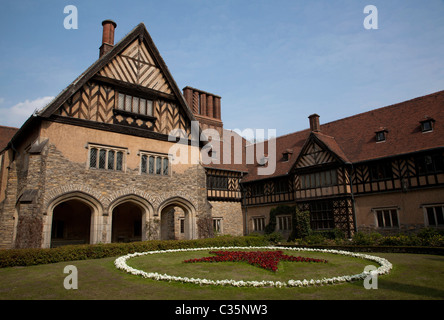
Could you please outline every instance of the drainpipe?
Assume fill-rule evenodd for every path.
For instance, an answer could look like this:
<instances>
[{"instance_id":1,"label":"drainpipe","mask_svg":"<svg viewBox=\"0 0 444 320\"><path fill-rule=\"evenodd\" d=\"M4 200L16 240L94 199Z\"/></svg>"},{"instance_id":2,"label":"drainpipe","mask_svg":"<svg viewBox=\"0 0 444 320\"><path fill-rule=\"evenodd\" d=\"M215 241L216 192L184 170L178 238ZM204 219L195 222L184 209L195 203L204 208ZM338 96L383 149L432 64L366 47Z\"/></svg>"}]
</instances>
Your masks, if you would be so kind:
<instances>
[{"instance_id":1,"label":"drainpipe","mask_svg":"<svg viewBox=\"0 0 444 320\"><path fill-rule=\"evenodd\" d=\"M353 223L355 232L358 232L356 218L356 208L354 195L353 186L353 176L354 168L352 162L351 164L351 172L350 177L351 195L352 201L353 219Z\"/></svg>"},{"instance_id":2,"label":"drainpipe","mask_svg":"<svg viewBox=\"0 0 444 320\"><path fill-rule=\"evenodd\" d=\"M246 205L242 205L241 203L241 208L244 207L245 209L245 216L244 221L245 231L245 235L248 235L248 211L246 203L246 194L242 184L239 181L240 190L242 195L243 203ZM241 178L242 179L244 175L244 173L243 172Z\"/></svg>"}]
</instances>

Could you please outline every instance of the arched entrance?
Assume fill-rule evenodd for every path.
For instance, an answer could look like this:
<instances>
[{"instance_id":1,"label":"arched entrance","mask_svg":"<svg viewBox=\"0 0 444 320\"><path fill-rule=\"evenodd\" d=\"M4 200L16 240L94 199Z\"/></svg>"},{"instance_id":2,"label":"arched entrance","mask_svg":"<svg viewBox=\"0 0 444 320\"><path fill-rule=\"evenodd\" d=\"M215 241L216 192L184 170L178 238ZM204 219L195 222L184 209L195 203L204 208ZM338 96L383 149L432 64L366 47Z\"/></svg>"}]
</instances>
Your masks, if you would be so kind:
<instances>
[{"instance_id":1,"label":"arched entrance","mask_svg":"<svg viewBox=\"0 0 444 320\"><path fill-rule=\"evenodd\" d=\"M196 238L195 215L195 210L193 205L185 199L179 198L174 198L166 201L159 207L160 225L160 240L183 240L194 239Z\"/></svg>"},{"instance_id":2,"label":"arched entrance","mask_svg":"<svg viewBox=\"0 0 444 320\"><path fill-rule=\"evenodd\" d=\"M111 242L125 242L144 241L153 238L152 228L149 228L150 220L153 215L153 209L151 204L145 199L137 195L131 194L119 198L110 205L109 210L111 217L110 237L108 241Z\"/></svg>"},{"instance_id":3,"label":"arched entrance","mask_svg":"<svg viewBox=\"0 0 444 320\"><path fill-rule=\"evenodd\" d=\"M111 242L127 242L142 241L142 210L139 206L134 203L130 202L125 202L115 207L112 213L112 235Z\"/></svg>"},{"instance_id":4,"label":"arched entrance","mask_svg":"<svg viewBox=\"0 0 444 320\"><path fill-rule=\"evenodd\" d=\"M68 200L61 203L54 207L52 217L51 240L51 247L74 244L89 244L91 237L91 224L92 208L80 200L74 199L72 200Z\"/></svg>"},{"instance_id":5,"label":"arched entrance","mask_svg":"<svg viewBox=\"0 0 444 320\"><path fill-rule=\"evenodd\" d=\"M102 216L103 208L99 201L93 197L81 191L74 191L59 196L50 201L44 216L43 233L43 239L42 248L48 248L63 245L84 243L89 244L94 244L103 241L101 237L102 232Z\"/></svg>"}]
</instances>

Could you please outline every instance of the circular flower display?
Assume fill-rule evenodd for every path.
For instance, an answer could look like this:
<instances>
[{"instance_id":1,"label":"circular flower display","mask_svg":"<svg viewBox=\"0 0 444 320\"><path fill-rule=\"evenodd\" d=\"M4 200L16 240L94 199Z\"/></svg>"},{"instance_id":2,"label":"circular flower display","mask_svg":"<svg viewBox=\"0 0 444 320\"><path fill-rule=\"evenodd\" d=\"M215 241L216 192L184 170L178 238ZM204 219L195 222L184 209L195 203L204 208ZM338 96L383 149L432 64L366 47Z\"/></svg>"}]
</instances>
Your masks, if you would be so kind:
<instances>
[{"instance_id":1,"label":"circular flower display","mask_svg":"<svg viewBox=\"0 0 444 320\"><path fill-rule=\"evenodd\" d=\"M203 285L229 286L242 287L306 287L310 286L334 284L359 280L363 280L370 275L379 275L388 274L392 268L392 264L386 259L370 255L337 250L287 247L277 247L272 246L268 247L214 247L206 248L176 249L155 251L151 251L140 253L133 253L117 258L114 263L117 268L131 274L155 280L173 281ZM147 272L130 267L126 263L128 259L135 257L152 254L161 254L177 252L197 251L208 250L233 250L231 249L241 250L260 249L273 250L306 251L337 254L365 259L376 262L381 266L374 271L370 272L364 271L363 273L352 275L346 275L328 278L317 279L289 280L285 282L264 280L262 281L248 281L228 279L220 280L215 280L174 276L175 275L160 274L156 272Z\"/></svg>"}]
</instances>

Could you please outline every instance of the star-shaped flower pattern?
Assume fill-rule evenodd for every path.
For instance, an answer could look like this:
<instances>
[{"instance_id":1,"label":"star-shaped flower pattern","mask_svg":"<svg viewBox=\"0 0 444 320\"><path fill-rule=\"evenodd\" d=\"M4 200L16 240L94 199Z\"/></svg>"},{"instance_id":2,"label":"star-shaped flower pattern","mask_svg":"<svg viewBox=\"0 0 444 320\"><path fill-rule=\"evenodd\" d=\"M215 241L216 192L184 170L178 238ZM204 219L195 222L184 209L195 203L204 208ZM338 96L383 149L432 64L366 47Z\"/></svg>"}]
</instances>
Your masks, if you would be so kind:
<instances>
[{"instance_id":1,"label":"star-shaped flower pattern","mask_svg":"<svg viewBox=\"0 0 444 320\"><path fill-rule=\"evenodd\" d=\"M284 254L283 251L278 250L276 251L256 251L252 252L246 251L210 251L210 254L215 254L215 256L206 257L202 258L185 260L184 263L209 262L224 262L228 261L235 262L246 262L255 266L276 272L278 269L278 263L281 261L306 262L327 263L327 260L292 256Z\"/></svg>"}]
</instances>

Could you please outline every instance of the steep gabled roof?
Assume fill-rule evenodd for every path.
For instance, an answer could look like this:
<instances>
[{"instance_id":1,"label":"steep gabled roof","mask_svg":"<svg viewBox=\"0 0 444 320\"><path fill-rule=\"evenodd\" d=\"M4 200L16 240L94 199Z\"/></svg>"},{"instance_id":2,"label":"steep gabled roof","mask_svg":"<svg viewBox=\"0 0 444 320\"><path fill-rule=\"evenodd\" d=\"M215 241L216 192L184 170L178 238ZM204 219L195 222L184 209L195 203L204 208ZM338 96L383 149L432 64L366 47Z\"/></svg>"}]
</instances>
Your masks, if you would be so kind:
<instances>
[{"instance_id":1,"label":"steep gabled roof","mask_svg":"<svg viewBox=\"0 0 444 320\"><path fill-rule=\"evenodd\" d=\"M350 117L322 125L322 133L333 136L344 151L350 161L354 163L416 152L444 147L444 91L435 93L386 107L377 109ZM435 119L435 126L432 132L422 133L420 122L428 117ZM382 128L387 131L387 138L385 142L377 143L374 134Z\"/></svg>"},{"instance_id":2,"label":"steep gabled roof","mask_svg":"<svg viewBox=\"0 0 444 320\"><path fill-rule=\"evenodd\" d=\"M308 129L276 138L277 161L275 174L267 176L257 176L258 164L249 165L249 174L242 180L245 182L275 177L288 174L294 166L308 140L314 134L326 147L345 163L357 163L440 148L444 148L444 91L441 91L400 103L370 111L321 125L320 132L312 132ZM421 129L421 122L425 119L431 119L435 120L433 131L424 133ZM377 143L375 138L376 134L382 127L387 133L386 141ZM291 149L293 153L289 161L283 161L282 156L286 149Z\"/></svg>"},{"instance_id":3,"label":"steep gabled roof","mask_svg":"<svg viewBox=\"0 0 444 320\"><path fill-rule=\"evenodd\" d=\"M195 121L195 117L188 106L182 94L170 72L159 52L146 28L144 24L140 23L108 52L102 56L57 96L53 101L40 111L36 115L47 119L48 118L79 89L94 76L98 73L114 58L128 47L135 40L143 41L149 49L153 59L157 66L160 68L174 95L185 112L190 121Z\"/></svg>"}]
</instances>

